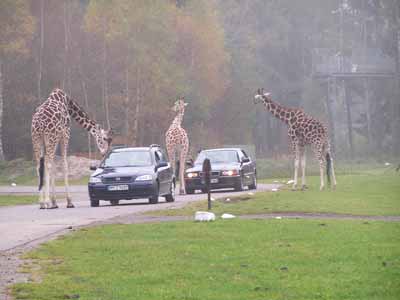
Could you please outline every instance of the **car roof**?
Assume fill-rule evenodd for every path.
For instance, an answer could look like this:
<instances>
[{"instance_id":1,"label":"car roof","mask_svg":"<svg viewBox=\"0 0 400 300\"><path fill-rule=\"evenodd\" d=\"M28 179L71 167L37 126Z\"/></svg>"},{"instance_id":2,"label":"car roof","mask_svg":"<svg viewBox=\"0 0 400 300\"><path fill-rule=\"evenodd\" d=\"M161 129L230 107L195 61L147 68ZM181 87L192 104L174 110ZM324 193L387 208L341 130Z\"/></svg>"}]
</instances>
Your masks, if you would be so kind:
<instances>
[{"instance_id":1,"label":"car roof","mask_svg":"<svg viewBox=\"0 0 400 300\"><path fill-rule=\"evenodd\" d=\"M123 152L140 151L148 151L153 148L159 148L157 147L122 147L120 148L116 148L111 150L114 152Z\"/></svg>"},{"instance_id":2,"label":"car roof","mask_svg":"<svg viewBox=\"0 0 400 300\"><path fill-rule=\"evenodd\" d=\"M212 149L205 149L201 150L201 152L206 151L240 151L243 149L237 148L216 148Z\"/></svg>"}]
</instances>

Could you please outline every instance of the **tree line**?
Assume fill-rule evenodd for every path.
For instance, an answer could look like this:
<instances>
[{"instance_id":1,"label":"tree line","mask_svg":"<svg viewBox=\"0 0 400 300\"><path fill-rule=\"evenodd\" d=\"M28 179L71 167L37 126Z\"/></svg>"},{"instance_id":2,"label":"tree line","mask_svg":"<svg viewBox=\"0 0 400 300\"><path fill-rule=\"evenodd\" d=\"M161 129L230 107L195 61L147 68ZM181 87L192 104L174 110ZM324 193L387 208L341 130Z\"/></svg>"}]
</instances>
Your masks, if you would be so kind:
<instances>
[{"instance_id":1,"label":"tree line","mask_svg":"<svg viewBox=\"0 0 400 300\"><path fill-rule=\"evenodd\" d=\"M329 0L325 1L221 0L198 1L194 0L134 0L3 0L0 4L0 121L0 159L31 158L30 122L34 109L44 101L53 88L60 87L85 108L92 117L106 127L112 127L117 133L114 143L138 146L164 142L164 134L174 117L171 107L178 96L184 95L188 103L183 125L189 133L192 154L201 148L235 144L254 144L258 156L269 157L289 153L285 127L260 107L253 106L252 99L257 88L262 87L271 92L274 99L284 105L299 107L329 124L332 129L336 153L339 157L346 158L357 155L400 155L399 50L400 45L399 4L396 0ZM367 58L373 58L375 54L392 59L395 64L393 77L351 78L330 83L315 76L315 52L319 49L326 49L345 58L354 56L355 49L363 49ZM73 126L70 153L96 151L87 133ZM372 48L373 54L367 55Z\"/></svg>"}]
</instances>

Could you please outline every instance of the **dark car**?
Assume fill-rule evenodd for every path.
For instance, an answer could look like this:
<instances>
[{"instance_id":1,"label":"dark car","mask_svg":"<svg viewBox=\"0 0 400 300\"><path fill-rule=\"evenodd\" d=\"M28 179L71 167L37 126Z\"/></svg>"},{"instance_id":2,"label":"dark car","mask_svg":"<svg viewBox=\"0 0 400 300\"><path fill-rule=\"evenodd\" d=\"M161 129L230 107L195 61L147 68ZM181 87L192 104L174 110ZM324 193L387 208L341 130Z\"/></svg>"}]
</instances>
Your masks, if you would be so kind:
<instances>
[{"instance_id":1,"label":"dark car","mask_svg":"<svg viewBox=\"0 0 400 300\"><path fill-rule=\"evenodd\" d=\"M120 200L128 200L142 198L148 198L151 204L158 203L159 196L164 196L167 202L173 202L175 198L175 180L171 166L167 160L164 150L157 145L153 145L149 147L127 147L114 149L107 154L98 167L90 167L95 171L89 178L88 189L92 208L99 206L99 200L109 201L113 205L117 205Z\"/></svg>"},{"instance_id":2,"label":"dark car","mask_svg":"<svg viewBox=\"0 0 400 300\"><path fill-rule=\"evenodd\" d=\"M219 149L210 149L201 151L196 159L192 168L190 168L185 171L185 178L186 192L189 194L193 194L197 190L205 191L205 185L203 177L202 168L203 161L207 158L210 159L212 172L211 173L211 189L233 188L238 191L242 191L246 185L250 189L257 189L257 176L256 165L246 153L244 150L237 148L221 148Z\"/></svg>"}]
</instances>

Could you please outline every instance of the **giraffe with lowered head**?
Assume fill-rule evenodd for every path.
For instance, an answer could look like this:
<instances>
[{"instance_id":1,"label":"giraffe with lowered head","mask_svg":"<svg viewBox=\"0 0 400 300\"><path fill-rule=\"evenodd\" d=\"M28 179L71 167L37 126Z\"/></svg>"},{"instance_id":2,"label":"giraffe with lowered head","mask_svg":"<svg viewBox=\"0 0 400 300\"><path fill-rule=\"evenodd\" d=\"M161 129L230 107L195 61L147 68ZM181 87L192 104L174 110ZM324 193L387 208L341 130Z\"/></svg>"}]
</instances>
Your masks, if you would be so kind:
<instances>
[{"instance_id":1,"label":"giraffe with lowered head","mask_svg":"<svg viewBox=\"0 0 400 300\"><path fill-rule=\"evenodd\" d=\"M92 134L102 155L106 153L111 145L112 137L112 131L102 129L99 124L89 118L88 114L73 100L61 89L56 88L51 93L47 100L38 107L33 115L31 131L34 157L37 163L37 171L39 178L39 203L41 209L48 208L52 209L58 208L55 195L55 178L54 157L59 143L64 167L64 176L67 204L67 208L74 208L69 192L67 154L67 150L70 137L70 123L72 118L82 127ZM50 206L50 186L52 193ZM41 188L45 186L44 190Z\"/></svg>"},{"instance_id":2,"label":"giraffe with lowered head","mask_svg":"<svg viewBox=\"0 0 400 300\"><path fill-rule=\"evenodd\" d=\"M254 98L254 103L262 102L265 106L267 110L271 112L274 116L288 125L288 133L295 159L295 164L293 189L297 189L299 163L301 163L302 173L302 189L306 189L305 170L306 165L305 146L310 144L314 155L319 162L320 170L320 190L324 189L324 165L326 161L326 170L328 183L330 186L330 175L332 175L334 189L336 186L336 181L331 153L327 127L318 120L306 114L300 109L285 107L273 101L270 93L264 93L263 89L259 89Z\"/></svg>"},{"instance_id":3,"label":"giraffe with lowered head","mask_svg":"<svg viewBox=\"0 0 400 300\"><path fill-rule=\"evenodd\" d=\"M188 153L189 147L189 141L188 136L185 130L181 125L182 123L185 110L185 106L189 103L185 103L184 98L182 97L176 101L172 109L177 114L175 118L166 133L166 146L168 154L175 175L176 161L175 155L178 153L179 161L179 178L180 186L179 193L184 194L186 193L184 177L185 164Z\"/></svg>"}]
</instances>

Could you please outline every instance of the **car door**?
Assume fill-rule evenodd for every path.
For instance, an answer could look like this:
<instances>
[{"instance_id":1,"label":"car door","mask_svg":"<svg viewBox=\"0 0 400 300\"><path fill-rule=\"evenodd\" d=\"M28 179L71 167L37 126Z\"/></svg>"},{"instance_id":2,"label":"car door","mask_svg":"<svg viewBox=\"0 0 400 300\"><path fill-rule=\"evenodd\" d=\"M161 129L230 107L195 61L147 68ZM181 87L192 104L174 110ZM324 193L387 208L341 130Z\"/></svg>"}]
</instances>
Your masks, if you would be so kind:
<instances>
[{"instance_id":1,"label":"car door","mask_svg":"<svg viewBox=\"0 0 400 300\"><path fill-rule=\"evenodd\" d=\"M153 153L155 154L155 158L156 164L163 163L164 163L168 164L168 166L158 168L157 172L160 186L160 194L165 194L169 193L171 178L172 171L168 163L166 159L165 152L164 154L162 150L157 150Z\"/></svg>"},{"instance_id":2,"label":"car door","mask_svg":"<svg viewBox=\"0 0 400 300\"><path fill-rule=\"evenodd\" d=\"M248 156L244 150L239 150L239 158L242 165L242 170L244 177L245 185L248 185L252 183L253 182L254 170L251 160Z\"/></svg>"}]
</instances>

